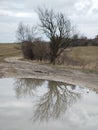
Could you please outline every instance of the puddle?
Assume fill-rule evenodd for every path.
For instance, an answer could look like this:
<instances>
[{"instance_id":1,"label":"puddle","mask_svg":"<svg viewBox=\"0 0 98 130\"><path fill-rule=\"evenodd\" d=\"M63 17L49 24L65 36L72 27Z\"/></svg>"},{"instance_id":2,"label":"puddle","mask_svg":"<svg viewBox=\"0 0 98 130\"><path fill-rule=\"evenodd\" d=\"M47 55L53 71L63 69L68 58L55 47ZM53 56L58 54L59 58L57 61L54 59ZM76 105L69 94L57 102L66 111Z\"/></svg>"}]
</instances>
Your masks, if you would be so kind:
<instances>
[{"instance_id":1,"label":"puddle","mask_svg":"<svg viewBox=\"0 0 98 130\"><path fill-rule=\"evenodd\" d=\"M25 79L21 78L23 79L0 79L0 130L32 130L30 129L37 130L66 130L64 129L71 130L97 130L98 128L98 95L96 92L92 91L87 88L77 86L65 83L52 81L33 79Z\"/></svg>"}]
</instances>

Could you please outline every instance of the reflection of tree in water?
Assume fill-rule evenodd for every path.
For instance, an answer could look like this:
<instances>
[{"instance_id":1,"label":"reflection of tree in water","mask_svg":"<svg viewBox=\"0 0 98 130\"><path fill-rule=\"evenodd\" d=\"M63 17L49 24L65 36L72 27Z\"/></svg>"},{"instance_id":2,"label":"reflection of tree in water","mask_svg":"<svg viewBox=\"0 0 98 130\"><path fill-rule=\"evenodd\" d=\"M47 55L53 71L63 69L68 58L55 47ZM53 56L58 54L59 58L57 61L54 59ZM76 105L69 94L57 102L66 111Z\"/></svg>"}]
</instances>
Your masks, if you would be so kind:
<instances>
[{"instance_id":1,"label":"reflection of tree in water","mask_svg":"<svg viewBox=\"0 0 98 130\"><path fill-rule=\"evenodd\" d=\"M39 99L39 101L36 106L37 106L37 107L35 111L34 116L35 120L45 120L43 119L47 120L51 118L55 119L60 117L66 110L68 106L70 106L73 102L77 101L76 100L79 96L79 94L72 91L67 88L68 84L59 82L51 81L49 81L48 84L48 89L47 93L43 94L45 95ZM74 88L74 86L70 86L73 88Z\"/></svg>"},{"instance_id":2,"label":"reflection of tree in water","mask_svg":"<svg viewBox=\"0 0 98 130\"><path fill-rule=\"evenodd\" d=\"M23 95L24 96L29 95L33 95L34 92L37 87L42 85L44 82L44 80L40 80L39 78L39 80L30 78L22 78L20 79L16 79L15 82L15 88L16 94L18 98Z\"/></svg>"},{"instance_id":3,"label":"reflection of tree in water","mask_svg":"<svg viewBox=\"0 0 98 130\"><path fill-rule=\"evenodd\" d=\"M48 83L47 88L48 88L46 93L44 93L44 95L40 97L39 96L38 102L37 100L35 107L36 105L36 108L34 112L33 118L35 121L38 120L47 120L51 118L55 119L58 118L63 115L63 114L66 110L68 107L69 106L74 102L80 97L79 93L78 93L72 90L76 89L74 85L70 85L65 83L52 81L48 81ZM33 91L36 91L36 89L39 85L41 87L44 82L43 80L29 79L17 79L16 83L15 81L16 86L17 87L15 87L18 98L21 94L21 93L25 95L28 94L30 94L31 95ZM70 86L70 89L67 87Z\"/></svg>"}]
</instances>

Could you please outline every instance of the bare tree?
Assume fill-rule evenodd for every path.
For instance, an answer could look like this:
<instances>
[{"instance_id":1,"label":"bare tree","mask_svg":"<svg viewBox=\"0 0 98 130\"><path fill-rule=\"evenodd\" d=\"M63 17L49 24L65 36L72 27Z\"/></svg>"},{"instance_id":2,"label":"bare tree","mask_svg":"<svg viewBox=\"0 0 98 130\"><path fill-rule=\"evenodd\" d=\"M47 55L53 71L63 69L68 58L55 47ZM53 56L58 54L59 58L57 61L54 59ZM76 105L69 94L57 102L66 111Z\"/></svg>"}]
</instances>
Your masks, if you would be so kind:
<instances>
[{"instance_id":1,"label":"bare tree","mask_svg":"<svg viewBox=\"0 0 98 130\"><path fill-rule=\"evenodd\" d=\"M33 47L33 43L36 38L35 34L36 36L37 34L37 28L34 26L30 27L29 25L25 25L22 23L21 22L18 26L18 28L16 34L18 40L21 44L22 54L23 52L23 57L27 59L32 59L30 60L34 59L34 58L33 49L32 51Z\"/></svg>"},{"instance_id":2,"label":"bare tree","mask_svg":"<svg viewBox=\"0 0 98 130\"><path fill-rule=\"evenodd\" d=\"M69 43L70 39L72 28L70 21L71 20L69 20L65 17L63 13L56 13L52 10L45 9L39 8L38 7L38 12L37 10L39 17L41 23L40 26L44 34L49 38L50 42L50 57L51 57L50 59L51 63L55 64L55 61L58 56L64 51L64 49L68 47L70 42Z\"/></svg>"},{"instance_id":3,"label":"bare tree","mask_svg":"<svg viewBox=\"0 0 98 130\"><path fill-rule=\"evenodd\" d=\"M34 41L35 37L35 36L37 33L37 27L35 26L30 27L27 23L27 25L22 24L24 23L19 23L18 28L16 32L16 36L18 40L18 41L23 42L28 41L32 42L30 41Z\"/></svg>"},{"instance_id":4,"label":"bare tree","mask_svg":"<svg viewBox=\"0 0 98 130\"><path fill-rule=\"evenodd\" d=\"M25 27L21 22L18 26L18 28L16 32L16 36L18 40L19 41L21 42L25 41Z\"/></svg>"}]
</instances>

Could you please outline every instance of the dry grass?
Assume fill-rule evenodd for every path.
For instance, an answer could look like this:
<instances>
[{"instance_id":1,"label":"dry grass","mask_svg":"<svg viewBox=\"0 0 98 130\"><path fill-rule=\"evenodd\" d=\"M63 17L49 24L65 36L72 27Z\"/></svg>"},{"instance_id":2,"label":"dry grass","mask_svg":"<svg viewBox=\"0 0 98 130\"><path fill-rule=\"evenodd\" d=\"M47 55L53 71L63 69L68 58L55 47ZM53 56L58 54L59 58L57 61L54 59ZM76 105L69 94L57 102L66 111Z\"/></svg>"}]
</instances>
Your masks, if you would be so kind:
<instances>
[{"instance_id":1,"label":"dry grass","mask_svg":"<svg viewBox=\"0 0 98 130\"><path fill-rule=\"evenodd\" d=\"M98 70L98 47L96 46L89 46L85 47L79 47L71 48L65 51L67 52L65 52L66 58L65 56L66 61L65 59L66 63L64 63L75 68L81 68L79 69L83 68L81 69L87 69L92 70L90 69Z\"/></svg>"},{"instance_id":2,"label":"dry grass","mask_svg":"<svg viewBox=\"0 0 98 130\"><path fill-rule=\"evenodd\" d=\"M1 62L5 59L3 58L14 56L21 56L22 54L20 47L20 46L21 45L17 44L12 43L14 44L9 44L5 43L7 44L0 44L0 62Z\"/></svg>"},{"instance_id":3,"label":"dry grass","mask_svg":"<svg viewBox=\"0 0 98 130\"><path fill-rule=\"evenodd\" d=\"M88 71L97 72L98 72L98 47L94 46L89 46L85 47L77 47L65 49L67 50L64 52L62 60L63 60L64 64L65 65L61 65L58 67L65 67L73 69L79 69ZM21 53L20 45L18 44L0 44L0 62L1 62L5 59L3 58L14 56L22 56L22 51ZM35 62L37 62L36 60ZM44 65L44 62L43 63Z\"/></svg>"}]
</instances>

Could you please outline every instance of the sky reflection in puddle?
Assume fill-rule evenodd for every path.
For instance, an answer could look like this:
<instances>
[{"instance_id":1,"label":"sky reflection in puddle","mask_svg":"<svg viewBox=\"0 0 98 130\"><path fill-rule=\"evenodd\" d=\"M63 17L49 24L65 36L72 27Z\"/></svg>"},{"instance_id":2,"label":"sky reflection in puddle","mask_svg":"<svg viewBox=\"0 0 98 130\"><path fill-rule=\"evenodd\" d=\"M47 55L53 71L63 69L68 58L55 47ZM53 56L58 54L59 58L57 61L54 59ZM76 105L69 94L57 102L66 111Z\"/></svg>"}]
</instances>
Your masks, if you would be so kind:
<instances>
[{"instance_id":1,"label":"sky reflection in puddle","mask_svg":"<svg viewBox=\"0 0 98 130\"><path fill-rule=\"evenodd\" d=\"M55 130L66 130L64 129L71 130L97 130L98 128L98 98L98 94L95 93L97 92L92 91L87 88L77 86L65 83L52 81L33 79L27 78L29 79L25 79L21 78L23 79L0 79L0 130L22 130L20 129L27 130L33 129L40 130L48 130L52 129Z\"/></svg>"}]
</instances>

